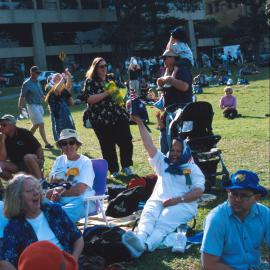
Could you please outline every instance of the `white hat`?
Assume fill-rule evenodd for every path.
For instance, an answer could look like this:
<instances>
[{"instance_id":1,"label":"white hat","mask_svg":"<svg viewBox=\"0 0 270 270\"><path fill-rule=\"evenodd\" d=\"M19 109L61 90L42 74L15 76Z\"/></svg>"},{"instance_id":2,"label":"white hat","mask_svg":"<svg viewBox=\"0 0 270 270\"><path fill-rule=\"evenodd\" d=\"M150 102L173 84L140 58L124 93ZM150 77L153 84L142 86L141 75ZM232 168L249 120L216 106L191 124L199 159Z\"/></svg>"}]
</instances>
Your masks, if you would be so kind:
<instances>
[{"instance_id":1,"label":"white hat","mask_svg":"<svg viewBox=\"0 0 270 270\"><path fill-rule=\"evenodd\" d=\"M81 144L83 143L79 140L76 130L70 129L65 129L61 131L59 139L58 138L57 145L60 141L65 140L71 138L77 139L75 140L80 144Z\"/></svg>"}]
</instances>

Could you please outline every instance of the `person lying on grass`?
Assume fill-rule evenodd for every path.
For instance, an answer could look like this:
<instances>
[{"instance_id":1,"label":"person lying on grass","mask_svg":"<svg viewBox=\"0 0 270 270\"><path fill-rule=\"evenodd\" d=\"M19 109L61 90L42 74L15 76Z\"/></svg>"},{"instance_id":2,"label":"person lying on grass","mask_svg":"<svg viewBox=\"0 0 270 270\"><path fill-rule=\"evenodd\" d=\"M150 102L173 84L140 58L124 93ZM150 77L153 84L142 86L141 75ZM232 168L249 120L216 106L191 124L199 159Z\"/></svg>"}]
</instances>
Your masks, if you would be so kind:
<instances>
[{"instance_id":1,"label":"person lying on grass","mask_svg":"<svg viewBox=\"0 0 270 270\"><path fill-rule=\"evenodd\" d=\"M168 155L166 156L159 151L154 145L151 137L139 116L132 116L132 120L137 123L144 146L149 156L149 161L156 174L159 176L153 192L151 196L145 205L138 225L138 230L136 234L130 231L124 234L122 239L124 243L130 251L133 257L139 257L145 251L154 251L162 242L165 237L172 232L181 224L185 224L195 216L197 212L197 200L202 194L204 190L205 178L198 166L191 162L192 158L190 148L184 141L179 138L173 139Z\"/></svg>"}]
</instances>

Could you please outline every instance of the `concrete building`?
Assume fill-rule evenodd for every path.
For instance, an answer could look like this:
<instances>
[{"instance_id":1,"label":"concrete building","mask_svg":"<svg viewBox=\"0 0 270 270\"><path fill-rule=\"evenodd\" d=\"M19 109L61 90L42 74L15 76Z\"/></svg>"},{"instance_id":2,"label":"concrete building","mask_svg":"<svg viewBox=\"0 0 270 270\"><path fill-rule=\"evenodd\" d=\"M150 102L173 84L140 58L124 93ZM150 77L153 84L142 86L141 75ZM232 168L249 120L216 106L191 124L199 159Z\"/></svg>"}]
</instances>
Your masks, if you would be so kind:
<instances>
[{"instance_id":1,"label":"concrete building","mask_svg":"<svg viewBox=\"0 0 270 270\"><path fill-rule=\"evenodd\" d=\"M102 0L5 0L0 1L0 62L2 67L12 62L23 63L27 66L34 64L38 65L41 69L54 68L53 64L59 55L66 56L67 54L71 61L75 62L78 56L83 61L90 61L86 56L96 53L106 54L112 51L111 46L107 45L96 44L97 36L100 33L102 24L116 21L115 11L110 5L110 1Z\"/></svg>"},{"instance_id":2,"label":"concrete building","mask_svg":"<svg viewBox=\"0 0 270 270\"><path fill-rule=\"evenodd\" d=\"M206 0L206 16L209 18L214 18L218 21L219 25L219 27L227 26L231 26L234 21L238 19L239 16L246 16L247 14L247 6L243 4L234 3L225 1L223 0L219 1L215 0Z\"/></svg>"}]
</instances>

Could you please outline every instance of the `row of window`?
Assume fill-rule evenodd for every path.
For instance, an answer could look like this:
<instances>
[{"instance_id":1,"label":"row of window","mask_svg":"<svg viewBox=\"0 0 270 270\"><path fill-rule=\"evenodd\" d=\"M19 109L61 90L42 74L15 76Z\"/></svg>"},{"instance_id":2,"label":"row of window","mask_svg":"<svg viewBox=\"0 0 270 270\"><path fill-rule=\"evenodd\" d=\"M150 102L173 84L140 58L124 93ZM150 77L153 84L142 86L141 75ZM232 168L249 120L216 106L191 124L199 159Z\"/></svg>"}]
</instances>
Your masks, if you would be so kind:
<instances>
[{"instance_id":1,"label":"row of window","mask_svg":"<svg viewBox=\"0 0 270 270\"><path fill-rule=\"evenodd\" d=\"M62 9L77 9L81 7L81 8L86 9L98 9L99 7L103 8L107 8L113 5L112 0L79 0L81 1L75 0L59 0L59 8ZM34 5L32 0L0 0L0 9L34 9ZM36 5L38 9L57 9L57 1L55 0L34 0L36 1Z\"/></svg>"},{"instance_id":2,"label":"row of window","mask_svg":"<svg viewBox=\"0 0 270 270\"><path fill-rule=\"evenodd\" d=\"M214 2L206 4L206 15L211 14L219 12L225 9L233 9L238 7L238 3L227 2L219 1L214 1Z\"/></svg>"},{"instance_id":3,"label":"row of window","mask_svg":"<svg viewBox=\"0 0 270 270\"><path fill-rule=\"evenodd\" d=\"M102 33L102 29L99 23L61 23L57 24L43 24L43 30L44 42L46 46L61 45L72 45L94 44L99 41L99 37L100 37ZM0 25L0 48L17 47L31 47L33 43L32 33L31 29L32 25L30 24L9 24L5 25Z\"/></svg>"}]
</instances>

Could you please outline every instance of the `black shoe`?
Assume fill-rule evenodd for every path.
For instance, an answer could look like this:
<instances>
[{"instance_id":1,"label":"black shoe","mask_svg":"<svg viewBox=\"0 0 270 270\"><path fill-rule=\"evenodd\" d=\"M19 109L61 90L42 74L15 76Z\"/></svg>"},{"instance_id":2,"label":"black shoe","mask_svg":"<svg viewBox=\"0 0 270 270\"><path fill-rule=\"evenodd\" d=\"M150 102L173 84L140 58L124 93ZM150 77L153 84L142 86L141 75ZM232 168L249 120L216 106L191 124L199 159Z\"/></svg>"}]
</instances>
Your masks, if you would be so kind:
<instances>
[{"instance_id":1,"label":"black shoe","mask_svg":"<svg viewBox=\"0 0 270 270\"><path fill-rule=\"evenodd\" d=\"M44 146L46 147L44 148L48 149L52 149L54 147L50 144L48 144Z\"/></svg>"}]
</instances>

